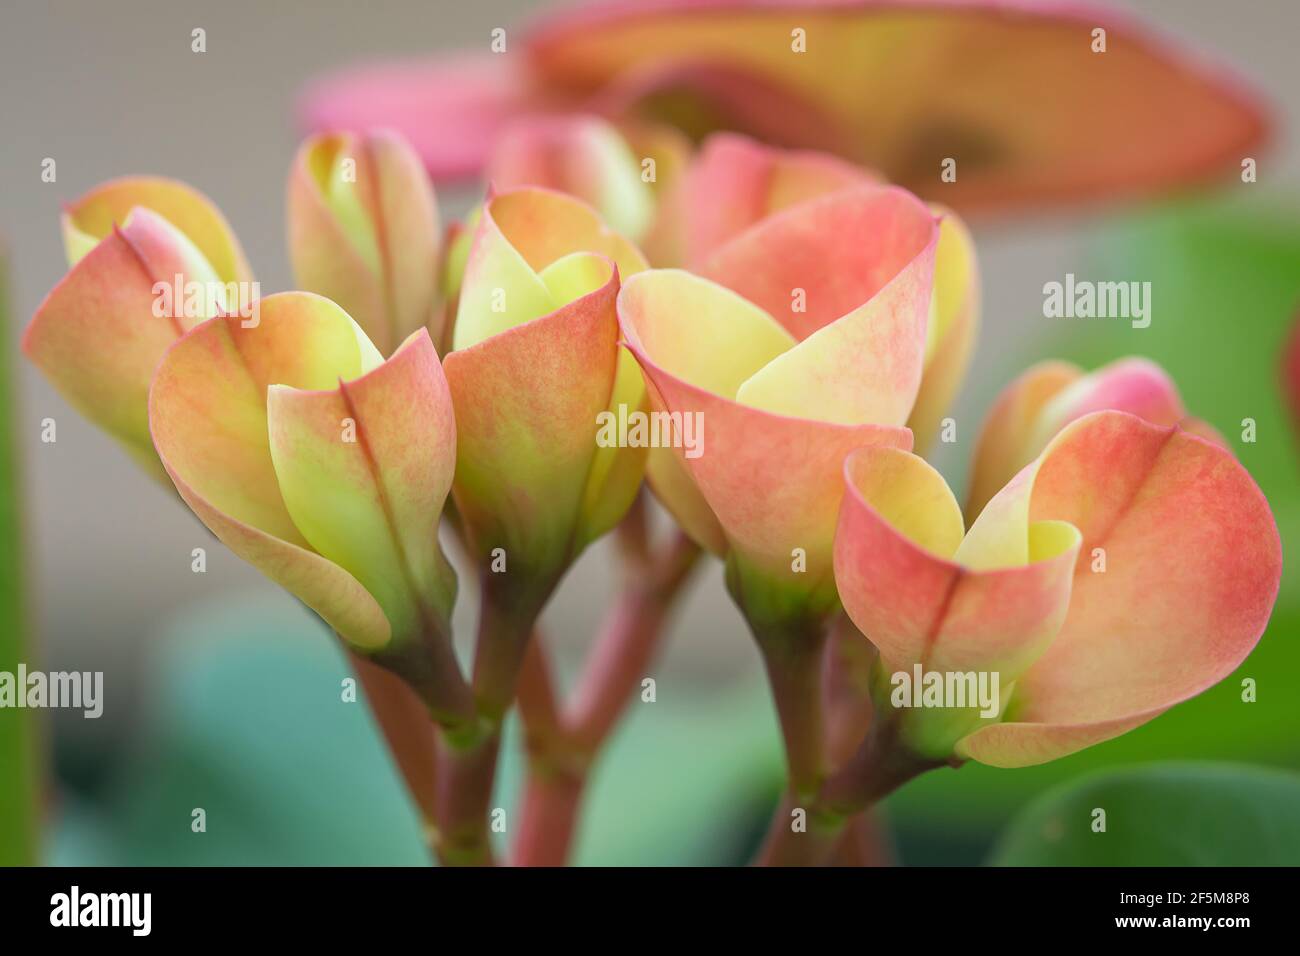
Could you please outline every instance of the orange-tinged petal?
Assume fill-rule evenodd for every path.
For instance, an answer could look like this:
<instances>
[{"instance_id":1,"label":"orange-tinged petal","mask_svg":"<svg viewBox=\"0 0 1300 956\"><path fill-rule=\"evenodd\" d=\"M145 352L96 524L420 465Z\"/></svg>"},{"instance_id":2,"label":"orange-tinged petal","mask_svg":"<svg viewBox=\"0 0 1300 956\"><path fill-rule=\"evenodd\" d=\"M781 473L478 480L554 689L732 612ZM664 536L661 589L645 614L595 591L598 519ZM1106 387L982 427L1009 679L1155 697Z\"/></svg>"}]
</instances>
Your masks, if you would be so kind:
<instances>
[{"instance_id":1,"label":"orange-tinged petal","mask_svg":"<svg viewBox=\"0 0 1300 956\"><path fill-rule=\"evenodd\" d=\"M162 217L195 244L222 282L252 282L253 276L243 252L228 222L210 200L182 182L159 177L125 177L105 182L65 207L62 223L64 242L70 265L74 265L98 243L112 233L114 225L124 226L128 216L135 208L144 208Z\"/></svg>"},{"instance_id":2,"label":"orange-tinged petal","mask_svg":"<svg viewBox=\"0 0 1300 956\"><path fill-rule=\"evenodd\" d=\"M1045 362L1031 368L1005 389L992 408L977 442L967 514L973 517L1004 483L1035 458L1065 425L1092 412L1109 409L1128 412L1160 426L1187 423L1188 429L1209 437L1216 434L1203 423L1187 421L1185 408L1175 384L1160 367L1146 359L1125 357L1086 375L1069 363Z\"/></svg>"},{"instance_id":3,"label":"orange-tinged petal","mask_svg":"<svg viewBox=\"0 0 1300 956\"><path fill-rule=\"evenodd\" d=\"M618 130L607 121L590 115L574 115L536 116L518 120L506 127L497 139L487 165L486 179L495 189L503 191L526 185L547 187L579 197L596 209L612 229L637 241L649 227L654 211L655 194L652 186L643 180L641 161Z\"/></svg>"},{"instance_id":4,"label":"orange-tinged petal","mask_svg":"<svg viewBox=\"0 0 1300 956\"><path fill-rule=\"evenodd\" d=\"M619 306L633 320L623 328L626 336L670 373L698 387L732 399L747 380L797 344L794 338L764 310L722 286L682 270L652 270L634 279L626 278Z\"/></svg>"},{"instance_id":5,"label":"orange-tinged petal","mask_svg":"<svg viewBox=\"0 0 1300 956\"><path fill-rule=\"evenodd\" d=\"M214 270L194 245L168 221L146 208L137 208L123 216L121 227L111 226L108 236L91 248L45 298L24 334L22 348L72 406L122 442L140 463L161 477L149 437L147 399L150 379L163 353L180 334L222 305L204 293L225 291ZM200 283L194 309L187 309L186 285Z\"/></svg>"},{"instance_id":6,"label":"orange-tinged petal","mask_svg":"<svg viewBox=\"0 0 1300 956\"><path fill-rule=\"evenodd\" d=\"M772 360L743 384L736 396L741 403L779 413L850 424L866 421L902 425L907 419L920 385L934 265L933 244L862 305L813 333L793 348Z\"/></svg>"},{"instance_id":7,"label":"orange-tinged petal","mask_svg":"<svg viewBox=\"0 0 1300 956\"><path fill-rule=\"evenodd\" d=\"M645 448L596 445L599 413L640 409L644 403L644 385L635 362L617 348L618 326L613 304L620 278L645 269L645 259L629 240L606 226L594 209L578 199L550 189L525 187L490 196L482 209L461 285L448 369L461 428L456 496L481 557L500 546L538 565L533 576L543 586L591 541L616 523L634 498L644 470ZM541 502L549 496L557 503L545 514Z\"/></svg>"},{"instance_id":8,"label":"orange-tinged petal","mask_svg":"<svg viewBox=\"0 0 1300 956\"><path fill-rule=\"evenodd\" d=\"M1021 477L1033 473L1031 491L1009 487L1009 496L1029 503L1008 510L1029 521L1062 520L1078 528L1083 538L1069 613L1058 637L1020 679L1001 727L980 729L960 744L959 753L997 766L1020 766L1052 759L1126 731L1220 681L1239 665L1261 636L1277 594L1281 568L1280 540L1267 503L1249 475L1227 450L1178 428L1156 426L1127 413L1108 411L1083 417L1064 429ZM980 517L980 524L1001 508L1000 493Z\"/></svg>"},{"instance_id":9,"label":"orange-tinged petal","mask_svg":"<svg viewBox=\"0 0 1300 956\"><path fill-rule=\"evenodd\" d=\"M340 379L358 378L383 361L353 321L331 301L306 293L284 293L261 300L259 324L246 329L237 316L216 318L193 329L167 351L155 375L149 395L149 421L155 448L182 497L202 520L232 550L313 608L346 639L361 648L380 648L390 640L391 628L379 604L352 574L311 550L290 516L279 487L268 441L267 388L278 383L312 391L336 387Z\"/></svg>"},{"instance_id":10,"label":"orange-tinged petal","mask_svg":"<svg viewBox=\"0 0 1300 956\"><path fill-rule=\"evenodd\" d=\"M573 100L596 96L612 111L680 124L696 134L719 128L761 131L760 139L788 146L838 147L849 158L966 212L974 207L1139 192L1227 173L1260 144L1269 125L1257 98L1233 78L1184 54L1136 21L1100 8L1003 0L963 3L923 0L906 3L832 0L793 2L643 0L558 14L534 30L529 43L530 62L546 87ZM940 181L941 161L957 159L956 181ZM1093 52L1095 29L1105 30L1105 53Z\"/></svg>"},{"instance_id":11,"label":"orange-tinged petal","mask_svg":"<svg viewBox=\"0 0 1300 956\"><path fill-rule=\"evenodd\" d=\"M399 135L373 131L363 136L341 133L311 137L302 144L292 166L288 186L289 247L296 279L301 287L333 299L353 316L385 355L414 330L431 325L441 314L437 307L441 230L434 194L418 157ZM437 339L441 331L435 327L430 332Z\"/></svg>"},{"instance_id":12,"label":"orange-tinged petal","mask_svg":"<svg viewBox=\"0 0 1300 956\"><path fill-rule=\"evenodd\" d=\"M805 202L766 218L714 253L701 274L731 289L771 314L800 341L865 303L919 258L932 254L938 231L935 216L915 197L897 187L862 187Z\"/></svg>"},{"instance_id":13,"label":"orange-tinged petal","mask_svg":"<svg viewBox=\"0 0 1300 956\"><path fill-rule=\"evenodd\" d=\"M656 228L665 233L674 232L675 262L656 261L656 265L679 264L702 268L712 253L770 215L801 202L847 188L879 183L879 176L829 154L808 151L775 149L744 136L720 132L707 138L677 187L666 199Z\"/></svg>"},{"instance_id":14,"label":"orange-tinged petal","mask_svg":"<svg viewBox=\"0 0 1300 956\"><path fill-rule=\"evenodd\" d=\"M963 222L950 210L935 205L932 209L940 216L940 234L936 253L930 323L928 328L924 369L916 400L907 422L915 437L915 446L923 451L930 447L953 400L964 379L974 347L980 319L980 287L974 242Z\"/></svg>"},{"instance_id":15,"label":"orange-tinged petal","mask_svg":"<svg viewBox=\"0 0 1300 956\"><path fill-rule=\"evenodd\" d=\"M890 187L861 187L809 201L769 217L728 244L712 256L705 274L753 302L783 323L802 342L754 373L738 393L739 401L775 412L851 424L869 422L899 426L905 422L915 400L922 375L938 227L928 208L904 191Z\"/></svg>"},{"instance_id":16,"label":"orange-tinged petal","mask_svg":"<svg viewBox=\"0 0 1300 956\"><path fill-rule=\"evenodd\" d=\"M1002 391L989 411L976 444L965 512L968 520L973 522L986 505L1018 470L1035 456L1031 450L1026 458L1030 434L1034 429L1044 406L1071 383L1084 376L1084 371L1072 363L1053 360L1036 364L1024 372Z\"/></svg>"},{"instance_id":17,"label":"orange-tinged petal","mask_svg":"<svg viewBox=\"0 0 1300 956\"><path fill-rule=\"evenodd\" d=\"M447 356L444 364L455 408L458 446L454 495L476 553L486 560L497 547L505 549L506 559L532 569L539 581L551 584L580 547L580 510L596 447L597 416L609 407L618 360L618 329L614 306L619 281L613 265L605 260L606 282L595 290L539 318L518 324ZM462 302L471 297L472 280L466 286Z\"/></svg>"},{"instance_id":18,"label":"orange-tinged petal","mask_svg":"<svg viewBox=\"0 0 1300 956\"><path fill-rule=\"evenodd\" d=\"M727 546L725 533L712 509L697 487L682 457L670 448L651 448L646 459L646 480L658 500L672 516L682 530L698 545L718 557L725 557Z\"/></svg>"},{"instance_id":19,"label":"orange-tinged petal","mask_svg":"<svg viewBox=\"0 0 1300 956\"><path fill-rule=\"evenodd\" d=\"M453 331L453 346L459 351L499 333L552 312L572 298L563 288L549 288L541 273L558 261L578 253L598 253L611 259L624 277L646 268L645 259L630 241L606 227L594 209L579 200L552 190L530 186L491 196L481 214L460 286L458 311ZM588 266L588 286L595 274Z\"/></svg>"},{"instance_id":20,"label":"orange-tinged petal","mask_svg":"<svg viewBox=\"0 0 1300 956\"><path fill-rule=\"evenodd\" d=\"M1015 681L1055 637L1066 614L1080 536L1072 526L1051 520L1022 526L1026 562L993 570L972 567L961 560L962 521L959 507L940 474L916 455L889 448L866 448L852 454L845 463L846 492L835 541L835 577L842 602L851 619L880 651L877 682L883 706L896 673L912 678L915 666L923 672L999 674L998 712ZM978 725L996 719L997 713L982 713L982 706L973 699L968 706L926 710L899 710L895 717L910 747L928 757L946 758L956 741Z\"/></svg>"},{"instance_id":21,"label":"orange-tinged petal","mask_svg":"<svg viewBox=\"0 0 1300 956\"><path fill-rule=\"evenodd\" d=\"M412 635L429 630L428 618L446 620L454 603L455 580L438 545L438 524L454 471L455 424L446 380L426 329L413 333L385 364L327 391L304 391L285 385L270 385L267 407L271 459L285 505L295 525L314 550L351 573L381 605L395 635Z\"/></svg>"},{"instance_id":22,"label":"orange-tinged petal","mask_svg":"<svg viewBox=\"0 0 1300 956\"><path fill-rule=\"evenodd\" d=\"M830 580L830 550L842 486L838 471L845 455L856 446L879 444L910 448L910 432L871 423L841 424L780 415L747 406L724 394L762 354L752 356L724 375L711 374L707 363L692 364L689 342L683 343L679 334L698 321L706 338L716 317L728 309L753 308L721 287L685 273L670 270L649 272L627 279L619 298L619 315L625 340L645 372L654 410L692 417L699 427L697 449L675 448L674 453L725 532L731 547L754 569L820 601L833 604L833 584ZM673 500L675 475L666 469L668 481L655 485L671 511L688 517L699 512L693 496ZM707 546L711 530L697 520L688 529ZM806 569L796 571L796 547L806 556ZM771 348L783 344L771 319Z\"/></svg>"}]
</instances>

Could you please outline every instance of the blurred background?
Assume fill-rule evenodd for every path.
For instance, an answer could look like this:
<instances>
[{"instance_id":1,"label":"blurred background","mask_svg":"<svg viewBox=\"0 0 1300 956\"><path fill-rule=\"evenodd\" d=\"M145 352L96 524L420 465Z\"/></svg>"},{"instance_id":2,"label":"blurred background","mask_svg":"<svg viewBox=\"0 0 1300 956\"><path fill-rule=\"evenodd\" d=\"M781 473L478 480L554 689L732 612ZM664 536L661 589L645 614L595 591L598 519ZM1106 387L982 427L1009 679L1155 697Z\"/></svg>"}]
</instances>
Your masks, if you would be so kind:
<instances>
[{"instance_id":1,"label":"blurred background","mask_svg":"<svg viewBox=\"0 0 1300 956\"><path fill-rule=\"evenodd\" d=\"M105 673L105 711L99 721L55 711L43 731L55 787L44 840L45 859L59 863L423 863L419 824L365 710L338 701L346 664L326 633L290 598L215 542L168 490L150 481L109 438L72 411L29 365L14 354L16 406L10 413L20 454L30 620L41 668ZM66 271L58 224L60 206L104 179L128 173L159 173L188 181L218 203L240 238L266 293L292 287L284 234L284 182L297 141L293 101L306 80L344 64L486 45L492 28L513 25L542 5L525 2L190 2L106 3L6 3L0 14L0 239L9 252L10 351L41 299ZM958 489L978 426L995 392L1030 361L1056 355L1090 367L1135 351L1165 364L1193 412L1220 428L1271 500L1287 548L1300 539L1300 452L1277 395L1277 353L1300 294L1300 116L1297 5L1267 1L1133 0L1124 6L1179 40L1237 68L1273 101L1278 137L1259 162L1259 181L1143 204L1110 205L974 223L984 286L984 323L967 383L954 410L959 442L943 448L937 462ZM738 863L762 831L782 777L779 741L757 654L712 562L692 585L655 671L658 701L634 705L598 769L578 845L578 860L593 863ZM1300 768L1300 586L1289 567L1270 632L1236 676L1130 735L1043 767L1007 772L975 766L932 774L904 789L886 808L901 859L909 863L979 863L990 859L1014 816L1033 798L1099 770L1162 760L1229 761L1263 767ZM1106 269L1116 277L1153 280L1157 320L1139 335L1122 323L1070 325L1042 320L1043 282ZM583 556L544 619L562 670L575 667L614 587L607 542ZM445 220L470 208L473 190L439 192ZM463 595L456 612L459 632L473 628L473 602ZM1240 701L1240 677L1258 679L1258 702ZM1244 416L1259 422L1255 444L1237 442ZM193 807L207 809L208 834L189 831ZM513 760L502 775L503 806L519 776ZM190 570L194 547L207 547L207 573ZM189 50L195 26L208 33L204 56ZM45 418L57 421L57 442L40 441ZM57 182L40 179L46 156L57 161Z\"/></svg>"}]
</instances>

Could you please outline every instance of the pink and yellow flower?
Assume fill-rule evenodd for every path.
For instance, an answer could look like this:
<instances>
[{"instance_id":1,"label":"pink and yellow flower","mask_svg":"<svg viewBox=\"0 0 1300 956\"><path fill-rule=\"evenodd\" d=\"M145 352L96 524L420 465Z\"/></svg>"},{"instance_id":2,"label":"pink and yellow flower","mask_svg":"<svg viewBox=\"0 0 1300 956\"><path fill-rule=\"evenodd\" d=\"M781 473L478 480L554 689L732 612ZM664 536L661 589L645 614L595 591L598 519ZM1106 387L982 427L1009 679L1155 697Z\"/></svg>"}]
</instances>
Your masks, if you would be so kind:
<instances>
[{"instance_id":1,"label":"pink and yellow flower","mask_svg":"<svg viewBox=\"0 0 1300 956\"><path fill-rule=\"evenodd\" d=\"M311 137L302 144L292 166L288 184L289 250L298 287L333 299L355 318L382 354L387 355L415 330L427 326L436 345L441 343L443 321L437 279L442 236L435 196L418 157L402 137L380 131L357 136L344 133Z\"/></svg>"},{"instance_id":2,"label":"pink and yellow flower","mask_svg":"<svg viewBox=\"0 0 1300 956\"><path fill-rule=\"evenodd\" d=\"M466 266L446 369L458 425L458 450L454 496L471 549L487 571L496 558L520 589L516 600L526 604L543 601L576 554L620 519L640 484L644 449L597 446L598 415L620 404L638 409L644 400L644 388L634 361L619 352L615 303L620 279L646 268L643 256L631 242L606 227L594 210L579 200L554 191L530 187L492 195L482 208Z\"/></svg>"},{"instance_id":3,"label":"pink and yellow flower","mask_svg":"<svg viewBox=\"0 0 1300 956\"><path fill-rule=\"evenodd\" d=\"M150 378L166 348L189 329L234 303L227 300L252 283L252 274L236 238L223 216L205 197L182 183L160 178L134 177L108 181L65 208L62 229L70 270L39 306L23 337L22 349L73 407L118 440L145 469L165 480L148 436L147 399ZM201 289L198 295L187 295L186 287Z\"/></svg>"},{"instance_id":4,"label":"pink and yellow flower","mask_svg":"<svg viewBox=\"0 0 1300 956\"><path fill-rule=\"evenodd\" d=\"M925 760L968 759L1006 768L1046 762L1124 733L1223 679L1239 665L1260 638L1277 595L1281 568L1280 540L1267 502L1245 469L1223 447L1179 428L1155 425L1128 413L1105 411L1087 415L1068 425L990 501L967 532L955 498L938 473L921 459L897 449L871 448L856 452L845 464L846 492L835 543L835 575L845 610L880 652L874 679L877 718L893 727L905 749ZM997 676L1001 694L991 717L975 706L907 709L890 704L893 675L918 671Z\"/></svg>"},{"instance_id":5,"label":"pink and yellow flower","mask_svg":"<svg viewBox=\"0 0 1300 956\"><path fill-rule=\"evenodd\" d=\"M349 645L392 666L422 694L438 716L448 718L458 705L446 697L434 662L450 655L448 620L456 590L455 577L438 544L438 523L454 470L456 427L448 385L426 329L414 331L386 361L348 314L327 298L293 291L262 299L259 323L250 329L235 316L215 318L189 331L168 349L153 379L148 405L150 429L159 456L182 498L223 544L313 608Z\"/></svg>"},{"instance_id":6,"label":"pink and yellow flower","mask_svg":"<svg viewBox=\"0 0 1300 956\"><path fill-rule=\"evenodd\" d=\"M701 455L652 455L649 477L659 497L696 541L733 559L742 592L752 577L777 586L784 597L770 599L827 610L836 602L829 557L842 487L838 470L848 451L867 444L910 449L912 434L904 427L921 386L940 226L928 208L904 190L869 185L801 203L746 230L716 251L702 277L675 270L652 271L627 279L618 300L624 338L643 369L656 412L696 416L702 427Z\"/></svg>"},{"instance_id":7,"label":"pink and yellow flower","mask_svg":"<svg viewBox=\"0 0 1300 956\"><path fill-rule=\"evenodd\" d=\"M1042 452L1052 438L1067 424L1092 412L1109 409L1128 412L1159 426L1180 425L1183 429L1222 444L1222 440L1210 425L1189 416L1176 386L1164 370L1149 360L1133 357L1121 359L1088 373L1071 363L1054 360L1037 363L1004 388L989 411L976 444L965 512L968 520L973 520L998 490Z\"/></svg>"}]
</instances>

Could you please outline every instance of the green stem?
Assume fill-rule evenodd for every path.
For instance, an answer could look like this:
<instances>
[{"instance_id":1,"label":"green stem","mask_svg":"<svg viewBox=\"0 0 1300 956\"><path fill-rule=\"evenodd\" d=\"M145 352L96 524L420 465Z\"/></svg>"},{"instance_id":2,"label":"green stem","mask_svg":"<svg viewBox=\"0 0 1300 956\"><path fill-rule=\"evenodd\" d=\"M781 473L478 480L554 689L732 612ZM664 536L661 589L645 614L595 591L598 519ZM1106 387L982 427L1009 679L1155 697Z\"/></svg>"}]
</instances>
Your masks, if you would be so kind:
<instances>
[{"instance_id":1,"label":"green stem","mask_svg":"<svg viewBox=\"0 0 1300 956\"><path fill-rule=\"evenodd\" d=\"M447 865L491 865L490 812L503 719L512 703L534 624L543 602L530 599L532 592L511 587L504 577L486 571L479 580L481 594L473 686L477 717L474 725L443 733L437 772L438 799L435 820L435 847L441 860Z\"/></svg>"},{"instance_id":2,"label":"green stem","mask_svg":"<svg viewBox=\"0 0 1300 956\"><path fill-rule=\"evenodd\" d=\"M758 642L779 719L787 758L789 787L795 798L806 799L815 794L825 774L825 740L821 677L825 636L819 626L810 629L798 628L790 632L758 635Z\"/></svg>"},{"instance_id":3,"label":"green stem","mask_svg":"<svg viewBox=\"0 0 1300 956\"><path fill-rule=\"evenodd\" d=\"M494 864L491 846L489 813L500 741L499 731L493 730L477 740L463 744L451 742L445 735L441 738L438 756L436 818L434 832L434 847L442 863L451 866L489 866Z\"/></svg>"}]
</instances>

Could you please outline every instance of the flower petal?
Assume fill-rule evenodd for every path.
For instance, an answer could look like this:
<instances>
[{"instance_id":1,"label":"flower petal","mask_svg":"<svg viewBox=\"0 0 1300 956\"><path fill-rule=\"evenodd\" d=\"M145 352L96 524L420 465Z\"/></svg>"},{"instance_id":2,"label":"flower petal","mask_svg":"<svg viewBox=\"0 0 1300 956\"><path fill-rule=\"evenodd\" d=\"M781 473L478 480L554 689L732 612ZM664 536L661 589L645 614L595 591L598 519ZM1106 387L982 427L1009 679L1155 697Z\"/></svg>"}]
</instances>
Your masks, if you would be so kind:
<instances>
[{"instance_id":1,"label":"flower petal","mask_svg":"<svg viewBox=\"0 0 1300 956\"><path fill-rule=\"evenodd\" d=\"M160 177L124 177L103 183L65 208L62 228L69 264L74 265L97 243L110 235L115 225L124 226L128 215L136 208L148 209L164 219L191 241L211 265L222 282L252 282L253 276L243 252L227 220L209 199L182 182Z\"/></svg>"},{"instance_id":2,"label":"flower petal","mask_svg":"<svg viewBox=\"0 0 1300 956\"><path fill-rule=\"evenodd\" d=\"M936 252L930 323L927 332L925 363L918 394L907 423L914 434L916 447L924 451L930 447L938 433L941 423L964 379L975 343L980 319L980 285L974 242L963 222L952 211L933 205L932 209L940 218L940 234Z\"/></svg>"},{"instance_id":3,"label":"flower petal","mask_svg":"<svg viewBox=\"0 0 1300 956\"><path fill-rule=\"evenodd\" d=\"M390 641L391 629L378 603L350 572L312 551L294 523L282 497L271 456L268 436L267 390L276 383L303 389L330 389L342 378L358 378L383 361L349 316L330 301L307 293L284 293L261 300L259 324L247 329L237 316L215 318L193 329L167 351L154 377L149 396L149 420L154 446L180 494L209 529L237 554L307 603L347 640L361 648L378 648Z\"/></svg>"},{"instance_id":4,"label":"flower petal","mask_svg":"<svg viewBox=\"0 0 1300 956\"><path fill-rule=\"evenodd\" d=\"M549 189L526 187L490 197L483 210L462 280L453 338L455 350L466 348L516 326L548 314L573 297L573 289L549 288L541 273L549 266L576 253L599 253L611 259L624 277L645 268L645 258L628 240L607 228L593 209L575 198ZM586 293L599 286L589 261L580 259L551 275L554 283L563 277L581 282L580 263L588 261Z\"/></svg>"},{"instance_id":5,"label":"flower petal","mask_svg":"<svg viewBox=\"0 0 1300 956\"><path fill-rule=\"evenodd\" d=\"M343 133L309 138L299 149L289 176L289 246L298 286L333 299L353 316L385 356L414 330L429 325L437 314L437 269L441 232L435 198L419 159L401 137L381 131L359 136Z\"/></svg>"},{"instance_id":6,"label":"flower petal","mask_svg":"<svg viewBox=\"0 0 1300 956\"><path fill-rule=\"evenodd\" d=\"M1220 70L1204 66L1134 20L1104 10L995 0L971 3L919 2L886 5L865 0L796 2L713 0L705 4L643 0L556 14L534 31L529 41L530 62L547 87L572 98L602 95L626 112L662 121L677 121L698 134L713 128L740 128L766 121L763 138L786 145L841 145L847 157L960 209L1144 191L1225 173L1260 144L1268 123L1255 95ZM939 183L940 163L956 157L960 168L955 182ZM1095 29L1105 30L1105 53L1093 52ZM806 53L796 52L794 29L803 30Z\"/></svg>"},{"instance_id":7,"label":"flower petal","mask_svg":"<svg viewBox=\"0 0 1300 956\"><path fill-rule=\"evenodd\" d=\"M1008 386L994 403L977 443L966 515L973 517L1002 485L1038 455L1064 426L1094 411L1110 409L1131 413L1160 426L1186 422L1186 411L1175 384L1159 366L1143 358L1122 358L1087 375L1069 363L1045 362L1031 368ZM1200 431L1199 423L1188 430Z\"/></svg>"},{"instance_id":8,"label":"flower petal","mask_svg":"<svg viewBox=\"0 0 1300 956\"><path fill-rule=\"evenodd\" d=\"M454 604L455 579L438 544L438 524L454 471L455 425L447 383L426 329L413 333L388 361L354 380L327 391L304 391L285 385L270 385L267 406L270 452L283 501L295 525L314 550L351 573L382 606L395 638L429 632L429 620L447 620Z\"/></svg>"},{"instance_id":9,"label":"flower petal","mask_svg":"<svg viewBox=\"0 0 1300 956\"><path fill-rule=\"evenodd\" d=\"M41 304L24 334L22 348L72 406L123 443L139 463L161 476L149 436L147 401L150 379L163 353L182 332L210 315L213 303L204 294L193 311L177 300L177 276L181 276L179 295L187 298L186 284L201 283L205 291L220 287L214 270L190 241L169 222L148 209L138 208L122 217L122 227L110 226L110 234L82 256Z\"/></svg>"},{"instance_id":10,"label":"flower petal","mask_svg":"<svg viewBox=\"0 0 1300 956\"><path fill-rule=\"evenodd\" d=\"M541 317L515 325L472 346L447 354L444 364L455 408L458 448L454 494L460 512L473 537L472 546L480 557L488 557L495 548L505 548L508 560L537 565L538 573L562 571L578 547L580 509L596 449L597 416L609 407L618 361L618 328L614 305L619 283L613 264L605 259L605 282L598 288ZM467 282L462 304L473 295L473 282Z\"/></svg>"},{"instance_id":11,"label":"flower petal","mask_svg":"<svg viewBox=\"0 0 1300 956\"><path fill-rule=\"evenodd\" d=\"M646 375L653 406L657 411L693 416L700 425L698 455L687 457L685 447L673 450L726 533L732 548L761 572L800 591L834 599L829 560L835 522L843 487L838 473L846 453L863 445L911 446L909 431L873 424L845 425L779 415L745 406L682 376L685 353L670 351L679 323L707 322L727 301L735 298L724 289L689 274L669 270L648 272L628 279L619 298L619 317L624 337ZM807 559L805 572L791 568L794 548L803 548ZM689 500L668 503L674 513L690 514L698 504ZM673 367L660 363L658 349L668 352ZM671 494L671 486L655 488L661 494Z\"/></svg>"},{"instance_id":12,"label":"flower petal","mask_svg":"<svg viewBox=\"0 0 1300 956\"><path fill-rule=\"evenodd\" d=\"M843 470L847 488L835 541L835 574L841 600L854 623L880 651L880 671L887 680L893 673L911 674L914 667L941 673L998 672L1000 688L1006 692L1054 638L1066 615L1080 537L1076 529L1062 522L1046 521L1025 526L1026 564L982 571L959 562L962 527L961 511L941 475L921 458L892 448L865 448L850 455ZM958 739L988 717L975 706L930 711L905 711L896 716L911 747L928 756L946 757Z\"/></svg>"},{"instance_id":13,"label":"flower petal","mask_svg":"<svg viewBox=\"0 0 1300 956\"><path fill-rule=\"evenodd\" d=\"M659 217L664 221L660 228L677 230L682 262L701 268L715 251L773 213L832 192L880 182L875 174L826 153L775 149L738 134L718 133L707 138L678 187L669 197Z\"/></svg>"},{"instance_id":14,"label":"flower petal","mask_svg":"<svg viewBox=\"0 0 1300 956\"><path fill-rule=\"evenodd\" d=\"M803 341L756 372L739 390L739 401L774 412L843 423L904 424L913 405L922 375L938 227L928 209L908 193L891 187L866 187L809 201L766 219L715 253L705 274L762 307Z\"/></svg>"},{"instance_id":15,"label":"flower petal","mask_svg":"<svg viewBox=\"0 0 1300 956\"><path fill-rule=\"evenodd\" d=\"M619 131L605 120L589 115L574 114L554 116L535 116L515 121L503 130L493 146L485 177L494 188L503 191L525 185L542 186L577 196L592 205L613 230L637 240L648 230L654 210L653 186L642 181L641 162Z\"/></svg>"},{"instance_id":16,"label":"flower petal","mask_svg":"<svg viewBox=\"0 0 1300 956\"><path fill-rule=\"evenodd\" d=\"M1076 526L1083 537L1069 614L1056 640L1019 681L1003 726L978 730L958 748L965 755L997 766L1020 766L1052 759L1125 731L1222 680L1247 656L1264 630L1278 590L1281 567L1280 541L1269 507L1255 483L1227 450L1175 427L1158 427L1126 413L1108 411L1086 416L1064 429L1025 474L1034 473L1026 520L1060 520ZM999 510L999 494L981 516L979 524Z\"/></svg>"},{"instance_id":17,"label":"flower petal","mask_svg":"<svg viewBox=\"0 0 1300 956\"><path fill-rule=\"evenodd\" d=\"M935 217L916 197L896 187L864 187L808 201L768 217L713 254L702 274L736 292L769 313L800 340L864 304L923 255L932 254L938 231ZM803 291L802 302L795 292Z\"/></svg>"}]
</instances>

